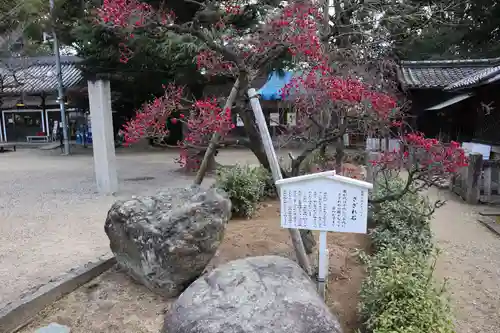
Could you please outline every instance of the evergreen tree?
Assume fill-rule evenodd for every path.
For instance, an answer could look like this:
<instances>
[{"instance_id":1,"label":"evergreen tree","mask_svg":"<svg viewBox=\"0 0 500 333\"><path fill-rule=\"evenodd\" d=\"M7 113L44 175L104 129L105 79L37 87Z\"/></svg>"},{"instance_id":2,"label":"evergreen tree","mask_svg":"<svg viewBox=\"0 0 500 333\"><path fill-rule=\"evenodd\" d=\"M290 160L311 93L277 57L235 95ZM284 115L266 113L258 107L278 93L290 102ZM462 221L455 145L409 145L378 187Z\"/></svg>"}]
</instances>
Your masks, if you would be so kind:
<instances>
[{"instance_id":1,"label":"evergreen tree","mask_svg":"<svg viewBox=\"0 0 500 333\"><path fill-rule=\"evenodd\" d=\"M500 57L500 3L496 0L482 0L466 1L449 0L438 2L441 10L434 20L415 22L419 27L416 33L410 34L403 31L396 40L395 50L399 57L412 60L433 59L449 59L472 58Z\"/></svg>"}]
</instances>

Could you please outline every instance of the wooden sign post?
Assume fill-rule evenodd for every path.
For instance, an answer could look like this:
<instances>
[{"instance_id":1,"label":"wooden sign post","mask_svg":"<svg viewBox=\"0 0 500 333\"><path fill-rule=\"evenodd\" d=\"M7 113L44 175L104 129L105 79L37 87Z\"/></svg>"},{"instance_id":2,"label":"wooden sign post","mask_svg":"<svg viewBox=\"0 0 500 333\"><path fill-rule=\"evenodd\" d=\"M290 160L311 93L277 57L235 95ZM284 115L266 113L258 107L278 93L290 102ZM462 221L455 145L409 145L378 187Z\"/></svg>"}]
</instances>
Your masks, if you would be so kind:
<instances>
[{"instance_id":1,"label":"wooden sign post","mask_svg":"<svg viewBox=\"0 0 500 333\"><path fill-rule=\"evenodd\" d=\"M318 289L321 296L325 296L325 286L328 274L328 263L327 232L367 233L368 201L368 191L374 187L371 183L336 175L334 171L323 172L279 180L275 182L280 191L281 211L281 224L283 228L315 230L320 231L319 245L318 284Z\"/></svg>"},{"instance_id":2,"label":"wooden sign post","mask_svg":"<svg viewBox=\"0 0 500 333\"><path fill-rule=\"evenodd\" d=\"M249 95L251 105L260 134L262 142L270 167L273 179L276 182L282 179L281 171L276 153L274 149L272 141L259 100L259 97L254 88L248 89L248 97ZM300 265L305 272L311 277L312 272L308 257L305 250L299 231L293 228L289 228L290 235L294 246L296 255Z\"/></svg>"}]
</instances>

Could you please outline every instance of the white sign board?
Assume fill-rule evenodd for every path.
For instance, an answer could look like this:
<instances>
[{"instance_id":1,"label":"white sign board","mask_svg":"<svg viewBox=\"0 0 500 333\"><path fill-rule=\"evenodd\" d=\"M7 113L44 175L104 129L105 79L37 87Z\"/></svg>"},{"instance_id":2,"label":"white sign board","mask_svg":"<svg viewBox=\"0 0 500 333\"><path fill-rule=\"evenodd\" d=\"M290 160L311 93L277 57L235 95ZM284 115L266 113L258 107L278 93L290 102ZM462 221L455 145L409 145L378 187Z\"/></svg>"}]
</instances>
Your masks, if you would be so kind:
<instances>
[{"instance_id":1,"label":"white sign board","mask_svg":"<svg viewBox=\"0 0 500 333\"><path fill-rule=\"evenodd\" d=\"M344 146L347 147L350 145L349 138L349 134L347 133L346 132L343 136Z\"/></svg>"},{"instance_id":2,"label":"white sign board","mask_svg":"<svg viewBox=\"0 0 500 333\"><path fill-rule=\"evenodd\" d=\"M56 121L54 121L53 126L53 131L52 129L53 135L57 135L58 127L59 127L59 123L56 119Z\"/></svg>"},{"instance_id":3,"label":"white sign board","mask_svg":"<svg viewBox=\"0 0 500 333\"><path fill-rule=\"evenodd\" d=\"M372 184L345 177L335 175L334 171L313 174L286 179L275 182L280 188L281 211L281 227L286 228L303 229L325 231L357 233L367 233L368 190L372 188Z\"/></svg>"},{"instance_id":4,"label":"white sign board","mask_svg":"<svg viewBox=\"0 0 500 333\"><path fill-rule=\"evenodd\" d=\"M491 152L491 146L487 145L469 142L464 142L463 144L462 142L462 147L467 155L469 155L472 153L478 153L483 155L483 160L489 160L489 159Z\"/></svg>"},{"instance_id":5,"label":"white sign board","mask_svg":"<svg viewBox=\"0 0 500 333\"><path fill-rule=\"evenodd\" d=\"M244 123L240 116L241 115L237 115L236 122L237 127L243 127L244 125Z\"/></svg>"},{"instance_id":6,"label":"white sign board","mask_svg":"<svg viewBox=\"0 0 500 333\"><path fill-rule=\"evenodd\" d=\"M279 124L279 113L270 113L270 126L278 126Z\"/></svg>"},{"instance_id":7,"label":"white sign board","mask_svg":"<svg viewBox=\"0 0 500 333\"><path fill-rule=\"evenodd\" d=\"M386 149L386 142L384 138L367 138L366 143L366 150L369 151L385 151ZM393 150L399 151L400 149L400 141L397 139L389 139L389 145L388 150L391 151L395 151Z\"/></svg>"}]
</instances>

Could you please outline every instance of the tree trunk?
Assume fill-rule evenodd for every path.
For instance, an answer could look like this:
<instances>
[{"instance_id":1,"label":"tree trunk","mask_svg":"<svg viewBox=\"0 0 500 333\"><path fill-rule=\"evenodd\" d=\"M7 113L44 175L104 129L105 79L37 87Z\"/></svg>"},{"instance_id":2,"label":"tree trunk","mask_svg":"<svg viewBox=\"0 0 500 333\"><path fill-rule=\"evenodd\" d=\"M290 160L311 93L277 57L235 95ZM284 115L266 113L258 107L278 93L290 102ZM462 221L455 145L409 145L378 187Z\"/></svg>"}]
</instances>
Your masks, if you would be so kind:
<instances>
[{"instance_id":1,"label":"tree trunk","mask_svg":"<svg viewBox=\"0 0 500 333\"><path fill-rule=\"evenodd\" d=\"M188 173L197 172L198 175L201 165L202 161L205 157L207 150L200 151L199 149L192 148L188 148L188 154L187 161L183 169ZM211 154L206 161L205 169L204 174L205 175L216 170L217 164L215 160L215 154ZM200 185L197 182L196 184Z\"/></svg>"},{"instance_id":2,"label":"tree trunk","mask_svg":"<svg viewBox=\"0 0 500 333\"><path fill-rule=\"evenodd\" d=\"M193 183L200 186L211 164L215 167L215 161L214 157L215 155L216 147L220 138L220 133L214 133L209 143L209 145L206 151L195 179ZM223 110L231 109L232 106L238 94L240 86L240 79L238 78L235 82L227 99Z\"/></svg>"},{"instance_id":3,"label":"tree trunk","mask_svg":"<svg viewBox=\"0 0 500 333\"><path fill-rule=\"evenodd\" d=\"M343 135L338 138L336 149L335 160L335 170L338 175L342 175L342 163L344 155L344 146Z\"/></svg>"},{"instance_id":4,"label":"tree trunk","mask_svg":"<svg viewBox=\"0 0 500 333\"><path fill-rule=\"evenodd\" d=\"M249 139L249 147L252 151L258 160L261 165L269 171L271 171L270 165L266 154L263 148L260 135L255 125L254 119L251 113L245 112L240 109L239 115L243 121L245 131ZM307 254L313 253L314 248L317 244L311 230L300 230L300 234ZM287 172L285 170L281 169L282 174L285 179L287 176Z\"/></svg>"}]
</instances>

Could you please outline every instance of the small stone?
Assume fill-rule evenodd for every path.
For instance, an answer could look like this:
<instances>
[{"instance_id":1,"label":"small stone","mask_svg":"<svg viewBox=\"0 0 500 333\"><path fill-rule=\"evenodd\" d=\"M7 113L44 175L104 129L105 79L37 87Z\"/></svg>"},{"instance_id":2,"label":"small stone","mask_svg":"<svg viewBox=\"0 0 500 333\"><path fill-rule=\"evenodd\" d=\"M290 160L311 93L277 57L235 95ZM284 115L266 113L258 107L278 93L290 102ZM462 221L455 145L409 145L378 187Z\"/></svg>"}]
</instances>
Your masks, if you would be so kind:
<instances>
[{"instance_id":1,"label":"small stone","mask_svg":"<svg viewBox=\"0 0 500 333\"><path fill-rule=\"evenodd\" d=\"M40 328L35 331L35 333L70 333L71 331L71 329L69 327L55 323L52 323L47 326Z\"/></svg>"}]
</instances>

